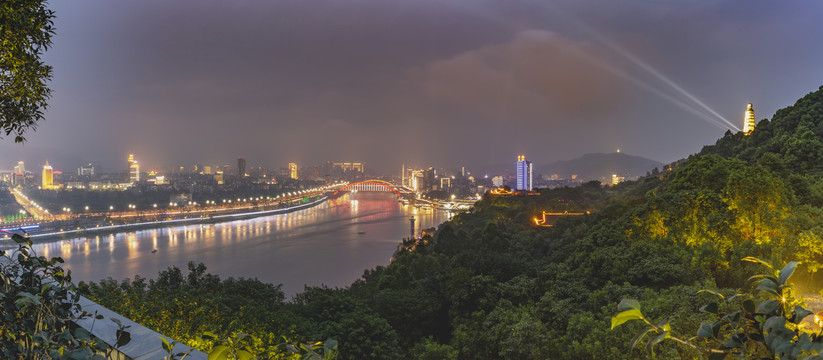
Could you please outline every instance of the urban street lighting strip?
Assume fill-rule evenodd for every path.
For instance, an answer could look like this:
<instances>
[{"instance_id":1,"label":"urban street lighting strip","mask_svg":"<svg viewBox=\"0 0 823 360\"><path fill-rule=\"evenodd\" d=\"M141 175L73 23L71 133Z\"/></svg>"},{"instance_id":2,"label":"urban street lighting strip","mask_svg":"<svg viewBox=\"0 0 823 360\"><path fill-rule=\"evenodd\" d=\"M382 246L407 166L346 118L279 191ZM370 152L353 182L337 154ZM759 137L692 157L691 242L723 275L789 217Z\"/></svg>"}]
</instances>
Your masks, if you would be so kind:
<instances>
[{"instance_id":1,"label":"urban street lighting strip","mask_svg":"<svg viewBox=\"0 0 823 360\"><path fill-rule=\"evenodd\" d=\"M256 217L266 215L273 215L291 212L315 206L327 200L328 196L324 196L315 201L286 208L230 214L218 215L207 217L201 217L181 219L165 220L131 223L127 224L103 226L46 233L34 234L30 235L31 239L54 236L60 236L88 232L103 231L117 229L126 229L132 227L142 227L155 225L159 225L185 223L209 222L215 219L224 219L228 221L239 218L246 217Z\"/></svg>"}]
</instances>

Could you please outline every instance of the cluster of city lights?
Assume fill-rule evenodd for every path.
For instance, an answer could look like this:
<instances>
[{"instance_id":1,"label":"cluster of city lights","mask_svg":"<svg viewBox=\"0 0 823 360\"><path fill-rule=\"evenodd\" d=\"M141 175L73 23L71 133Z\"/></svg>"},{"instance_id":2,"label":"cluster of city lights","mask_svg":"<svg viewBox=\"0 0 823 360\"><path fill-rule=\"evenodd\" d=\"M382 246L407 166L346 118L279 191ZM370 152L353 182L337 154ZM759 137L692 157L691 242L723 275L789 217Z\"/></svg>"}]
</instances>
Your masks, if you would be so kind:
<instances>
[{"instance_id":1,"label":"cluster of city lights","mask_svg":"<svg viewBox=\"0 0 823 360\"><path fill-rule=\"evenodd\" d=\"M21 197L25 199L27 201L34 207L35 207L39 210L43 211L48 214L48 210L43 208L43 207L27 197L18 189L13 190Z\"/></svg>"}]
</instances>

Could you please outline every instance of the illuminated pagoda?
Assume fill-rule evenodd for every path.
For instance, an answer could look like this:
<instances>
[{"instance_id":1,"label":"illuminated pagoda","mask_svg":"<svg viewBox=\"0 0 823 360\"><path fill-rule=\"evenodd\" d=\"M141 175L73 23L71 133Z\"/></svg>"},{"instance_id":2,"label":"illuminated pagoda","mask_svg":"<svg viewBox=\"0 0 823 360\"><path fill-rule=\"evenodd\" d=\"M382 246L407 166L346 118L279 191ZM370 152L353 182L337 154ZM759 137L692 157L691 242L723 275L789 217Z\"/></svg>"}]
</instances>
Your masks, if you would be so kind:
<instances>
[{"instance_id":1,"label":"illuminated pagoda","mask_svg":"<svg viewBox=\"0 0 823 360\"><path fill-rule=\"evenodd\" d=\"M756 124L754 112L752 104L748 103L745 113L743 131L742 129L744 135L749 135L755 128Z\"/></svg>"}]
</instances>

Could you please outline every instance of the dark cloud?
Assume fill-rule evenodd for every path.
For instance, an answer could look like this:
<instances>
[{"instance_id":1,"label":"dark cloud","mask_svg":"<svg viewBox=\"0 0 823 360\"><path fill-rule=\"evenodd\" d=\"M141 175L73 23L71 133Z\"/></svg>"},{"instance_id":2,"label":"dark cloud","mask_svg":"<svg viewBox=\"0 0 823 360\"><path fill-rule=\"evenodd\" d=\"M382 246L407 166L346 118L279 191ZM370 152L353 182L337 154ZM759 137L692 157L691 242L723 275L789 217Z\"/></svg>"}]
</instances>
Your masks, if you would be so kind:
<instances>
[{"instance_id":1,"label":"dark cloud","mask_svg":"<svg viewBox=\"0 0 823 360\"><path fill-rule=\"evenodd\" d=\"M613 112L626 98L627 87L605 68L612 66L603 64L606 52L591 45L571 40L555 33L541 30L529 30L518 33L511 41L501 44L488 45L450 58L433 62L421 69L412 70L413 76L422 76L425 93L436 101L440 101L455 106L468 113L487 113L501 107L507 107L509 114L516 115L517 120L541 118L550 113L562 118L576 118L587 119ZM534 125L526 121L521 125Z\"/></svg>"},{"instance_id":2,"label":"dark cloud","mask_svg":"<svg viewBox=\"0 0 823 360\"><path fill-rule=\"evenodd\" d=\"M823 24L817 20L823 5L809 2L790 6L737 0L657 1L531 0L265 1L219 2L149 0L136 2L89 1L52 3L57 13L57 36L46 60L55 67L54 93L47 119L29 139L28 148L57 149L69 158L96 162L110 168L120 168L127 153L135 152L146 167L207 163L230 163L242 155L251 164L278 167L294 160L306 165L327 160L363 160L378 169L392 170L404 162L418 165L469 166L482 171L491 164L506 163L523 151L538 164L621 147L627 152L667 162L685 156L722 135L724 130L706 120L706 111L620 53L628 52L731 121L741 121L745 103L753 102L761 119L823 83L823 48L816 46ZM0 148L0 169L9 167L22 155Z\"/></svg>"}]
</instances>

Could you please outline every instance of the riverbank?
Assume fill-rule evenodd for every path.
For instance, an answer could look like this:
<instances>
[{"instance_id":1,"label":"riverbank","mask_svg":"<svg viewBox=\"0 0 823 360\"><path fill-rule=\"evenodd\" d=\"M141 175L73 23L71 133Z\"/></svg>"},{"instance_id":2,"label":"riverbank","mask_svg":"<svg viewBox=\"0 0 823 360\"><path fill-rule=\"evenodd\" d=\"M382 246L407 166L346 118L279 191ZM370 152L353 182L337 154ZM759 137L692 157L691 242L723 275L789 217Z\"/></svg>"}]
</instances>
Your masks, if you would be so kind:
<instances>
[{"instance_id":1,"label":"riverbank","mask_svg":"<svg viewBox=\"0 0 823 360\"><path fill-rule=\"evenodd\" d=\"M65 239L95 235L104 235L126 231L144 230L189 224L211 224L230 221L249 219L258 217L288 213L316 206L324 202L330 198L323 196L317 200L307 203L285 208L218 215L203 217L190 218L141 222L96 227L92 228L77 229L39 234L30 234L30 238L33 243L43 243ZM0 249L13 246L14 242L10 238L0 239Z\"/></svg>"}]
</instances>

